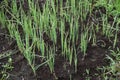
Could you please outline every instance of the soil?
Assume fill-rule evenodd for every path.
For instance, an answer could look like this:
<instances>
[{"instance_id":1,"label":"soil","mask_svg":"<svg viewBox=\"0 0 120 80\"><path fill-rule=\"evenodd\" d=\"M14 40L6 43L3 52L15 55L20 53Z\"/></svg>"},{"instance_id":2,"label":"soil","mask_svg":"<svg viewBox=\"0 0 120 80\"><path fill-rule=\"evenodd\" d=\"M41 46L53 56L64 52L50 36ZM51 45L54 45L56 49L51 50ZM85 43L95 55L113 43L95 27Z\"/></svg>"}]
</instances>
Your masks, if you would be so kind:
<instances>
[{"instance_id":1,"label":"soil","mask_svg":"<svg viewBox=\"0 0 120 80\"><path fill-rule=\"evenodd\" d=\"M51 73L48 66L46 65L42 66L38 69L36 73L37 75L35 76L32 71L29 65L26 60L21 53L18 52L17 54L13 55L12 56L13 62L13 66L14 66L13 70L9 72L10 74L10 76L8 80L55 80L57 75L58 80L70 80L69 78L71 74L73 79L74 80L85 80L85 78L89 76L92 80L95 79L95 80L99 77L93 75L96 73L100 74L101 73L96 70L97 66L98 67L104 66L108 64L107 60L105 58L107 53L108 55L109 53L108 49L100 47L101 46L91 46L90 43L87 50L87 54L84 59L85 60L82 60L83 56L81 52L79 50L78 53L78 57L77 55L78 61L77 72L75 72L74 67L74 65L71 66L67 60L63 57L60 54L56 55L55 62L55 69L54 73ZM8 43L8 36L6 39L5 35L3 36L2 34L8 34L6 33L5 33L4 29L2 29L0 28L1 33L0 38L2 41L0 42L1 52L3 52L9 50L14 49L13 47L17 46L14 40L14 42L10 41L13 43L10 45ZM0 60L1 63L4 64L6 63L8 58ZM86 73L86 69L89 69L91 73L88 76ZM40 62L39 58L36 63L40 64ZM3 46L4 48L4 49L2 48ZM66 68L63 67L66 66ZM108 43L107 45L109 45ZM1 68L2 70L2 67Z\"/></svg>"},{"instance_id":2,"label":"soil","mask_svg":"<svg viewBox=\"0 0 120 80\"><path fill-rule=\"evenodd\" d=\"M46 65L41 66L36 72L36 75L33 74L33 72L30 67L23 55L19 52L17 54L13 55L12 54L13 63L13 67L14 67L12 71L7 71L9 72L9 76L8 80L70 80L70 75L71 77L72 75L72 79L71 80L84 80L88 77L92 80L102 80L102 78L100 78L101 71L96 70L97 67L101 67L104 66L109 65L109 61L106 59L106 55L110 55L109 49L108 48L113 44L111 40L113 39L109 39L100 33L96 33L97 35L97 41L100 41L96 44L98 45L92 45L91 41L90 43L89 41L86 54L84 57L84 59L83 60L83 56L80 50L77 51L78 64L77 67L77 71L76 73L74 68L75 68L74 64L72 65L70 65L68 61L61 55L60 56L61 49L58 50L55 59L54 71L55 72L51 73L49 67ZM7 30L8 29L3 28L0 26L0 53L4 52L8 50L18 49L17 46L16 41L8 36L6 35L10 35L9 34ZM99 13L106 14L106 10L105 7L101 6L102 7L97 7L93 8L92 13L93 14L88 13L88 17L86 19L83 23L88 25L92 23L99 24L101 27L101 21L96 19L101 17ZM47 34L43 34L44 36L44 40L46 44L52 45L52 41L50 40L48 35ZM3 58L5 59L1 59L0 62L1 64L5 64L7 62L8 58ZM113 21L113 17L110 17L113 15L110 15L109 19L108 17L108 22L109 22ZM41 60L36 58L36 64L40 64ZM90 70L90 73L88 74L86 73L86 69ZM103 46L100 45L103 44L103 40L105 44L104 48ZM42 0L43 2L40 2L43 6L44 1L45 0ZM0 64L0 68L2 71L2 67ZM27 5L25 5L23 6L26 8ZM59 32L57 32L58 34L59 36ZM95 18L95 21L91 21L94 20ZM58 39L57 42L59 42L58 40L60 39ZM58 44L59 45L61 43L58 43ZM117 45L118 47L120 46L118 45ZM120 36L119 39L120 41ZM65 24L67 25L67 23ZM67 28L69 27L65 27ZM119 41L118 43L120 43ZM95 75L96 74L98 75Z\"/></svg>"}]
</instances>

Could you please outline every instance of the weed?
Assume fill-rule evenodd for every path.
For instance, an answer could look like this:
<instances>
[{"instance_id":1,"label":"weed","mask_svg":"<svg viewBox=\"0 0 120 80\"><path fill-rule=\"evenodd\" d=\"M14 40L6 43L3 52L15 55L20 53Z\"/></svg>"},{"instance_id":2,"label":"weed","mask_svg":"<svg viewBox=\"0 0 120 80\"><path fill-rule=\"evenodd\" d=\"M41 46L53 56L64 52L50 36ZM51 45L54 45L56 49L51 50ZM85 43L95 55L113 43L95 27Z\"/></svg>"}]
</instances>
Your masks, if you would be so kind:
<instances>
[{"instance_id":1,"label":"weed","mask_svg":"<svg viewBox=\"0 0 120 80\"><path fill-rule=\"evenodd\" d=\"M12 58L10 57L9 56L8 61L7 63L2 65L3 70L0 71L0 73L2 76L0 79L0 80L4 80L9 78L9 74L8 71L11 71L13 69L12 62Z\"/></svg>"}]
</instances>

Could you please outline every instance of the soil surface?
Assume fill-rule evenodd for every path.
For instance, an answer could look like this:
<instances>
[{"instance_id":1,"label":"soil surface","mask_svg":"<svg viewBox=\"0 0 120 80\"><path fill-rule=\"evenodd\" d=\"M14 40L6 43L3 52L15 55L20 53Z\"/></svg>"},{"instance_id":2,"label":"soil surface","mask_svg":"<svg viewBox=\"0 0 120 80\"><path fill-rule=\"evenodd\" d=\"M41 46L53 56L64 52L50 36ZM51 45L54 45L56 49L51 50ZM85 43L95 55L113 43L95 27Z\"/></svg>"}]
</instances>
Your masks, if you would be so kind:
<instances>
[{"instance_id":1,"label":"soil surface","mask_svg":"<svg viewBox=\"0 0 120 80\"><path fill-rule=\"evenodd\" d=\"M85 56L83 60L83 56L81 52L79 50L78 53L77 52L78 56L77 55L78 61L77 72L75 72L74 65L70 65L68 61L63 57L60 54L56 55L55 62L55 69L54 73L51 73L48 66L46 65L42 66L37 70L36 75L34 75L29 65L26 60L20 52L14 55L12 55L13 62L13 66L14 66L13 70L9 72L10 77L9 78L8 80L55 80L57 76L58 80L69 80L70 75L72 75L73 80L85 80L85 78L89 76L92 80L95 79L95 80L99 77L93 75L96 73L100 74L101 73L96 70L97 66L98 67L104 66L108 64L107 60L105 59L107 54L110 54L107 48L105 48L98 46L93 46L90 44L89 43L86 56ZM15 41L14 40L13 41L12 40L10 45L8 41L9 38L4 36L7 35L7 34L5 30L0 28L1 33L0 36L1 41L0 43L0 47L1 53L6 51L9 50L15 49L15 46L17 46ZM8 58L5 58L0 60L0 63L4 64L7 63ZM86 69L89 69L91 73L88 76L86 73ZM38 59L36 59L36 63L40 64L40 60ZM108 43L106 46L109 45ZM2 67L1 68L2 70Z\"/></svg>"},{"instance_id":2,"label":"soil surface","mask_svg":"<svg viewBox=\"0 0 120 80\"><path fill-rule=\"evenodd\" d=\"M36 72L36 75L33 74L33 72L30 67L23 55L19 52L13 55L11 55L13 60L13 67L14 67L12 71L7 71L9 72L9 76L8 80L70 80L70 75L72 79L71 80L84 80L88 77L92 80L102 80L102 78L100 78L101 71L96 70L97 67L100 67L105 66L109 64L109 62L106 58L106 55L110 55L109 49L112 44L113 44L111 40L113 39L109 39L103 35L99 32L97 33L97 43L96 45L92 45L91 41L90 43L89 41L86 54L84 57L84 59L83 60L83 55L80 50L77 50L77 56L78 60L77 71L75 71L75 67L74 65L70 65L68 61L60 54L61 50L61 49L58 50L55 59L54 71L55 72L51 73L49 67L46 65L41 66ZM0 53L4 53L5 51L10 50L18 49L17 46L16 41L7 35L9 35L8 30L4 28L3 29L1 25L0 27ZM86 24L88 25L92 23L96 24L100 24L98 25L101 26L101 20L98 20L101 18L100 13L105 14L106 14L106 10L105 8L101 6L102 7L97 7L93 8L92 13L93 14L89 14L88 12L88 16L87 19L81 24ZM44 35L44 40L47 44L52 45L52 42L46 34L42 34ZM1 65L6 63L8 59L9 58L2 58L4 59L0 59L0 68L2 71L2 67ZM108 16L108 22L112 23L113 19L112 15L110 16ZM36 58L36 64L40 64L41 60ZM88 74L86 73L86 69L90 70L90 73ZM27 5L24 5L25 8L27 8ZM40 4L44 3L44 0ZM101 46L101 44L104 44L104 46ZM58 31L58 36L60 36ZM69 30L69 27L65 27L68 28ZM117 45L118 47L120 46L118 45ZM120 36L119 39L120 41ZM60 44L59 42L58 45ZM56 41L58 41L59 39ZM120 43L119 41L118 43ZM94 20L96 21L93 21ZM66 24L67 26L67 23ZM76 44L77 46L77 43ZM98 75L95 75L96 74Z\"/></svg>"}]
</instances>

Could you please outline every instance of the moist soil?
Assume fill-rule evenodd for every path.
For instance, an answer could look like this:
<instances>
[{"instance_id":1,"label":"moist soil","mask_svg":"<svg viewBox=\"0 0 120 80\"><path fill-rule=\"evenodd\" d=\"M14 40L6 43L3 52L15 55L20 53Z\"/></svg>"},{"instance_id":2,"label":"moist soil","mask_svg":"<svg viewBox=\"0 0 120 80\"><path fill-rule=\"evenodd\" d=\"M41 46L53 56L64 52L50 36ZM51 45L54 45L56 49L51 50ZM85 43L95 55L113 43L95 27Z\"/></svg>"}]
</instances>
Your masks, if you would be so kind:
<instances>
[{"instance_id":1,"label":"moist soil","mask_svg":"<svg viewBox=\"0 0 120 80\"><path fill-rule=\"evenodd\" d=\"M91 46L90 42L88 45L87 52L87 53L83 60L83 56L81 52L82 51L78 51L78 55L77 57L78 59L77 72L75 72L74 65L70 65L68 61L61 55L60 54L60 53L56 55L55 60L54 71L55 72L51 73L49 67L46 65L41 66L36 72L36 75L33 74L33 72L30 67L23 55L19 52L16 54L11 56L13 60L13 64L14 68L13 67L12 71L8 71L10 76L8 80L56 80L57 77L57 80L70 80L70 75L72 76L72 80L85 80L86 77L90 77L93 80L97 80L98 77L99 79L99 75L95 76L95 73L100 74L100 73L101 72L96 70L97 67L101 67L107 65L108 65L108 61L105 58L107 57L105 56L110 54L107 48L104 48L100 46ZM10 40L7 35L7 38L6 35L9 34L4 32L8 32L4 29L0 28L0 38L1 42L0 43L0 47L1 53L2 53L8 50L17 49L17 45L15 41L13 40L10 42ZM8 58L5 58L0 60L0 63L3 64L7 63ZM40 64L41 60L40 59L36 59L36 64ZM88 69L90 70L90 74L88 74L86 73L86 69ZM106 39L104 39L104 37L102 37L99 39L106 40L108 40ZM107 44L107 41L106 42L106 46L110 44ZM1 68L0 66L1 70L2 70L2 65ZM9 42L11 43L10 45Z\"/></svg>"},{"instance_id":2,"label":"moist soil","mask_svg":"<svg viewBox=\"0 0 120 80\"><path fill-rule=\"evenodd\" d=\"M36 71L36 75L34 75L32 70L27 61L21 53L19 51L18 53L11 56L13 60L13 62L12 64L14 68L10 71L9 69L8 74L9 72L9 78L6 80L70 80L70 76L71 78L71 80L84 80L88 78L88 77L92 80L102 80L101 76L101 71L96 69L99 67L100 67L104 66L109 65L109 60L106 59L106 55L110 55L110 54L109 50L113 43L111 42L113 41L111 37L111 39L109 39L103 35L99 32L97 34L96 32L97 38L96 40L98 41L97 45L92 45L91 41L90 43L89 41L86 54L84 57L84 59L83 60L83 55L81 51L79 49L77 52L77 56L78 62L77 67L77 71L75 71L75 67L74 64L70 65L68 61L61 55L61 49L58 50L56 55L55 58L54 72L51 73L49 68L46 64L42 66ZM6 28L2 28L2 26L0 26L0 53L4 53L5 51L10 50L18 49L16 41L9 36L8 36L9 34ZM102 7L94 7L92 11L92 14L88 13L86 20L83 22L81 23L84 24L88 23L86 24L88 25L92 23L96 24L100 24L98 25L101 26L101 21L96 20L101 17L99 13L106 14L106 12L105 7L101 6ZM46 34L44 34L44 40L46 44L52 45L52 41L50 40L48 35ZM2 64L3 64L7 63L8 59L8 57L6 58L0 59L0 67L1 71L3 69ZM108 17L108 22L112 23L114 19L115 18L111 15L109 16ZM41 59L37 59L36 57L36 65L41 63ZM88 75L86 72L87 69L91 71L90 72ZM60 39L58 38L57 43L58 41L58 47L59 45ZM69 31L69 27L67 26L66 26L66 30L67 28ZM24 5L26 9L27 8L26 5ZM59 38L59 32L57 32ZM92 21L94 19L97 21ZM104 44L104 46L100 46L103 44ZM120 43L119 41L117 44ZM116 46L119 47L119 45ZM120 36L119 39L120 41ZM67 23L65 24L67 25ZM20 31L22 31L21 29ZM1 74L0 76L2 76ZM76 44L77 46L77 43ZM96 74L98 75L95 75Z\"/></svg>"}]
</instances>

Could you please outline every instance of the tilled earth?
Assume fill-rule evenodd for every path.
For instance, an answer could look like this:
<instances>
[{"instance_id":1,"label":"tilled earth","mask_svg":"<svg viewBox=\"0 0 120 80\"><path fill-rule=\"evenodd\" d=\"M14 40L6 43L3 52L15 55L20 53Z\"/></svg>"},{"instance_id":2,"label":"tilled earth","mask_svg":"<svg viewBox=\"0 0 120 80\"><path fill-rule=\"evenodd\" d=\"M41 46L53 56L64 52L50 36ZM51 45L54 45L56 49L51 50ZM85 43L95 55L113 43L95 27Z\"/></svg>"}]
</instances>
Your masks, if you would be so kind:
<instances>
[{"instance_id":1,"label":"tilled earth","mask_svg":"<svg viewBox=\"0 0 120 80\"><path fill-rule=\"evenodd\" d=\"M37 71L36 74L36 76L34 76L32 71L26 60L20 52L16 53L17 54L12 55L13 62L13 66L14 66L13 70L9 72L9 76L10 76L8 80L56 80L54 79L58 78L58 80L69 80L70 75L72 75L73 80L79 80L83 79L83 80L87 77L93 78L92 80L95 78L97 78L98 77L93 74L97 73L100 74L96 69L97 67L104 66L108 64L107 60L105 58L107 54L110 54L108 50L105 48L103 48L99 46L93 46L89 45L88 47L86 56L82 60L83 56L83 55L80 54L82 54L79 50L78 53L78 57L77 55L78 60L78 64L77 68L78 68L77 72L75 72L74 67L74 65L70 65L68 60L67 62L65 58L60 55L61 54L56 55L55 62L55 69L54 73L51 73L48 66L46 65L41 66ZM6 52L4 51L15 49L15 48L18 49L14 46L17 46L16 43L11 41L12 44L11 45L7 44L10 42L6 41L9 39L2 35L0 35L0 38L3 39L5 39L0 42L0 47L4 47L6 49L1 48L1 52ZM3 58L5 59L1 59L0 62L3 64L7 62L8 58ZM91 73L89 75L85 73L87 68L88 69L89 69ZM36 64L40 64L40 60L38 59L36 59ZM0 31L2 31L4 30L0 28ZM2 32L2 34L7 34L3 32ZM2 71L2 66L1 69Z\"/></svg>"}]
</instances>

